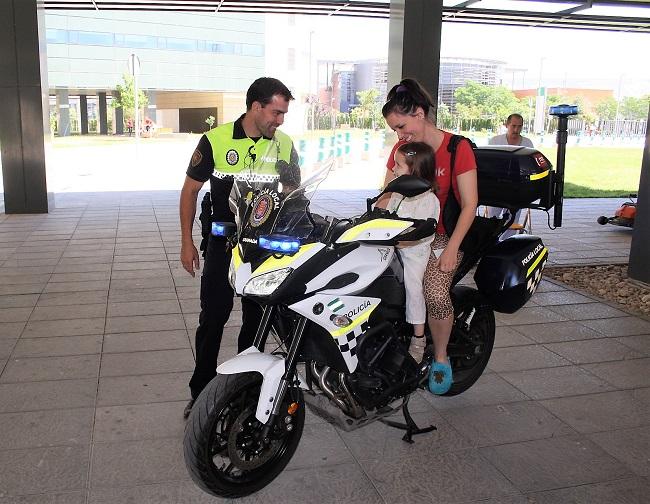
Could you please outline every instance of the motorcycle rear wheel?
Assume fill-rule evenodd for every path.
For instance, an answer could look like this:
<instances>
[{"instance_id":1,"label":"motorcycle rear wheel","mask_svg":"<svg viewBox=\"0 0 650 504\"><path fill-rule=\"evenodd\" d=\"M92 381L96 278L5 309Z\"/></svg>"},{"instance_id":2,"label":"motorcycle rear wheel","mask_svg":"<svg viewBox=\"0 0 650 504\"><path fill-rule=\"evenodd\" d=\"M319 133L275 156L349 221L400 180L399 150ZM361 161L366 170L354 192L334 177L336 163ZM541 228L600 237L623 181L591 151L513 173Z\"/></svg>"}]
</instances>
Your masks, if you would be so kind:
<instances>
[{"instance_id":1,"label":"motorcycle rear wheel","mask_svg":"<svg viewBox=\"0 0 650 504\"><path fill-rule=\"evenodd\" d=\"M448 348L448 352L453 372L453 384L448 392L442 395L452 396L462 393L471 387L479 378L487 365L493 348L495 337L495 321L493 309L481 302L480 295L476 290L465 287L459 287L454 298L454 314L455 320ZM474 306L476 311L471 321L469 332L460 327L456 318L461 313L469 313ZM453 348L461 346L473 350L462 355L457 355Z\"/></svg>"},{"instance_id":2,"label":"motorcycle rear wheel","mask_svg":"<svg viewBox=\"0 0 650 504\"><path fill-rule=\"evenodd\" d=\"M288 431L284 413L280 421L271 430L269 436L270 442L266 444L255 437L263 426L255 417L262 379L259 373L244 373L233 375L218 375L208 384L195 403L185 429L184 444L184 456L186 465L191 477L200 488L211 495L228 498L242 497L254 493L270 483L286 466L297 449L303 431L305 416L305 407L302 390L292 387L287 391L281 411L286 412L289 403L298 402L298 409L291 417L292 430Z\"/></svg>"}]
</instances>

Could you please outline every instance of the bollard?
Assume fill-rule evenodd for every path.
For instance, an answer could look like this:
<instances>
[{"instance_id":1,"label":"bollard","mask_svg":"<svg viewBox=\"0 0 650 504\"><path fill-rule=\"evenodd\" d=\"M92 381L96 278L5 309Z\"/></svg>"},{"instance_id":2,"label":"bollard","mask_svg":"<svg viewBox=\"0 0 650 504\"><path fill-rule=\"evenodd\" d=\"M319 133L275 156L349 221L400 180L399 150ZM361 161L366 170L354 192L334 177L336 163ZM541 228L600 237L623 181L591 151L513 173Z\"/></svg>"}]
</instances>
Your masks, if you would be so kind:
<instances>
[{"instance_id":1,"label":"bollard","mask_svg":"<svg viewBox=\"0 0 650 504\"><path fill-rule=\"evenodd\" d=\"M302 139L300 139L298 143L298 148L299 162L301 165L305 162L306 154L306 140Z\"/></svg>"}]
</instances>

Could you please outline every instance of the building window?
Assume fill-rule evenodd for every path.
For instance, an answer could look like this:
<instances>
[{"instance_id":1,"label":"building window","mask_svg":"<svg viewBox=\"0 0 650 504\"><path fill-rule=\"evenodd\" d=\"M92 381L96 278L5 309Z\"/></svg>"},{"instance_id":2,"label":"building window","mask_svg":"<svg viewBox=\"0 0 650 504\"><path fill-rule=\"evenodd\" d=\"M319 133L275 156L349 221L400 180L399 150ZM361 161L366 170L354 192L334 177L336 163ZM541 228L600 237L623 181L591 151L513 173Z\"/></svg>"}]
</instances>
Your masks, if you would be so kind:
<instances>
[{"instance_id":1,"label":"building window","mask_svg":"<svg viewBox=\"0 0 650 504\"><path fill-rule=\"evenodd\" d=\"M235 44L231 43L227 43L221 42L223 43L209 43L212 47L212 52L223 54L235 54Z\"/></svg>"},{"instance_id":2,"label":"building window","mask_svg":"<svg viewBox=\"0 0 650 504\"><path fill-rule=\"evenodd\" d=\"M264 56L264 50L263 46L259 45L247 44L242 44L242 55L249 56L255 56L259 57Z\"/></svg>"},{"instance_id":3,"label":"building window","mask_svg":"<svg viewBox=\"0 0 650 504\"><path fill-rule=\"evenodd\" d=\"M264 46L259 44L246 44L227 42L222 42L141 35L82 31L73 30L47 29L46 34L47 43L74 44L93 46L110 46L193 52L209 52L223 54L264 57ZM295 65L295 49L294 54L294 67Z\"/></svg>"},{"instance_id":4,"label":"building window","mask_svg":"<svg viewBox=\"0 0 650 504\"><path fill-rule=\"evenodd\" d=\"M186 51L196 51L196 40L187 39L167 38L167 49L173 50Z\"/></svg>"},{"instance_id":5,"label":"building window","mask_svg":"<svg viewBox=\"0 0 650 504\"><path fill-rule=\"evenodd\" d=\"M102 32L94 32L78 31L77 34L77 39L76 43L83 45L91 45L110 46L114 46L114 36L112 33Z\"/></svg>"},{"instance_id":6,"label":"building window","mask_svg":"<svg viewBox=\"0 0 650 504\"><path fill-rule=\"evenodd\" d=\"M47 43L68 43L68 34L66 30L52 29L46 29L46 37Z\"/></svg>"},{"instance_id":7,"label":"building window","mask_svg":"<svg viewBox=\"0 0 650 504\"><path fill-rule=\"evenodd\" d=\"M157 46L157 37L142 35L131 35L124 35L124 44L126 47L155 49Z\"/></svg>"}]
</instances>

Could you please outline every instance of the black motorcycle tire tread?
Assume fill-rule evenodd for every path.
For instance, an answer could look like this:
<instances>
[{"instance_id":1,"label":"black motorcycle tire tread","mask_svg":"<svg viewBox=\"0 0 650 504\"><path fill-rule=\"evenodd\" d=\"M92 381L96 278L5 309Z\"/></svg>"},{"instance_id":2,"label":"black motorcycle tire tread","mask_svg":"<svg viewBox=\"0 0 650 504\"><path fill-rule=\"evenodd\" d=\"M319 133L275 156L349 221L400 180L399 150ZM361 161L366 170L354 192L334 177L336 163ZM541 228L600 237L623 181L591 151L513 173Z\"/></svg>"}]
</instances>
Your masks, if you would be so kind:
<instances>
[{"instance_id":1,"label":"black motorcycle tire tread","mask_svg":"<svg viewBox=\"0 0 650 504\"><path fill-rule=\"evenodd\" d=\"M486 316L484 323L488 326L484 329L487 336L484 342L485 348L485 357L479 361L470 374L464 380L457 382L455 380L449 391L441 395L448 396L454 396L466 391L479 379L487 365L493 349L496 329L494 313L490 307L486 306L482 306L483 304L478 296L478 291L475 295L468 298L465 302L473 303L477 308L477 315L480 310L482 316ZM467 289L466 293L470 293L470 289ZM457 309L461 307L454 306Z\"/></svg>"},{"instance_id":2,"label":"black motorcycle tire tread","mask_svg":"<svg viewBox=\"0 0 650 504\"><path fill-rule=\"evenodd\" d=\"M254 372L229 375L217 375L205 388L196 400L185 428L183 445L185 464L192 479L202 490L216 497L229 498L243 497L252 494L267 485L281 472L291 459L297 448L304 426L304 414L299 416L299 420L296 424L296 430L284 456L264 475L254 484L249 484L244 487L234 485L229 482L218 479L211 467L205 460L204 453L208 444L213 415L218 414L222 409L224 398L229 401L235 391L239 391L245 386L257 381L262 382L261 374ZM299 407L304 410L305 405L301 393ZM226 395L227 390L232 391Z\"/></svg>"}]
</instances>

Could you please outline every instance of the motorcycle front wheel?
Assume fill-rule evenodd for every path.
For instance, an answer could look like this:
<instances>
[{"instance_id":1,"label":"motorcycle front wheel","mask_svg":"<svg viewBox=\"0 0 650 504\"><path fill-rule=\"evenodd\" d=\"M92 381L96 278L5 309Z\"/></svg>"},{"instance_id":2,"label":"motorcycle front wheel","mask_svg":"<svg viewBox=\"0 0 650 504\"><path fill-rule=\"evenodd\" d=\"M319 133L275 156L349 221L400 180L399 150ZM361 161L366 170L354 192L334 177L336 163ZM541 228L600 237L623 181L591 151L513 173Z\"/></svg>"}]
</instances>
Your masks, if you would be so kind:
<instances>
[{"instance_id":1,"label":"motorcycle front wheel","mask_svg":"<svg viewBox=\"0 0 650 504\"><path fill-rule=\"evenodd\" d=\"M243 373L234 375L217 375L202 392L193 407L185 429L184 444L184 459L191 477L198 486L211 495L228 498L242 497L256 492L271 482L285 467L297 449L303 431L305 416L304 399L300 388L290 387L285 396L279 419L264 440L259 435L263 426L255 417L262 379L259 373ZM297 408L293 414L288 414L289 406L296 402Z\"/></svg>"}]
</instances>

